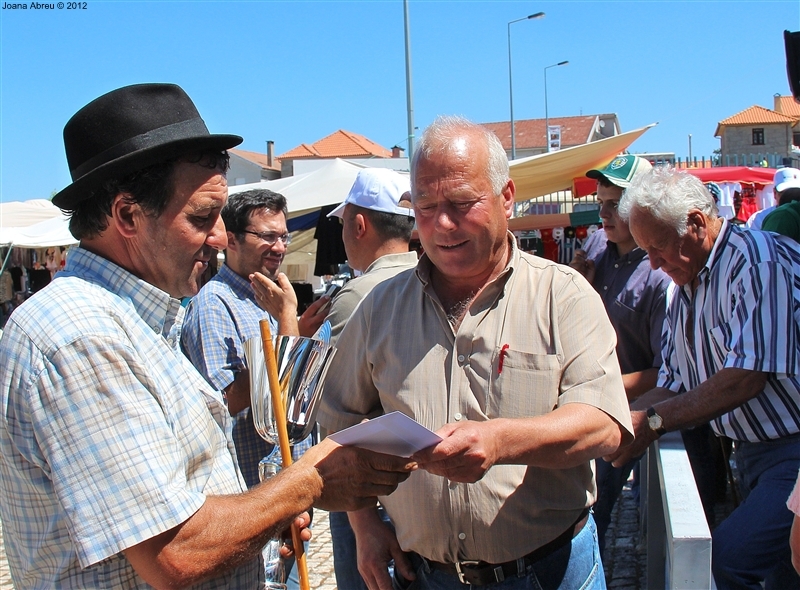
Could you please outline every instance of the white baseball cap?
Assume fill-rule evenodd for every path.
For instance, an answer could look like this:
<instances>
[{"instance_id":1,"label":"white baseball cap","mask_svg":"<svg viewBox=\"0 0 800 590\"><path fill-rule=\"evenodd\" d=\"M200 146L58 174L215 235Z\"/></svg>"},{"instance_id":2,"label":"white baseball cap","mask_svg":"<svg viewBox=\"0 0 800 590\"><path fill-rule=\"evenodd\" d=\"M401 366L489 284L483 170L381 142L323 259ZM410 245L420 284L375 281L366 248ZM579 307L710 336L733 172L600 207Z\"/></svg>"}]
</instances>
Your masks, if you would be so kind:
<instances>
[{"instance_id":1,"label":"white baseball cap","mask_svg":"<svg viewBox=\"0 0 800 590\"><path fill-rule=\"evenodd\" d=\"M800 170L790 167L786 167L777 170L774 176L774 190L778 193L790 188L800 188Z\"/></svg>"},{"instance_id":2,"label":"white baseball cap","mask_svg":"<svg viewBox=\"0 0 800 590\"><path fill-rule=\"evenodd\" d=\"M414 209L399 206L400 201L406 193L410 193L410 181L408 177L386 168L365 168L359 172L353 185L345 201L327 215L330 217L342 217L346 204L351 204L371 210L407 216L414 217Z\"/></svg>"}]
</instances>

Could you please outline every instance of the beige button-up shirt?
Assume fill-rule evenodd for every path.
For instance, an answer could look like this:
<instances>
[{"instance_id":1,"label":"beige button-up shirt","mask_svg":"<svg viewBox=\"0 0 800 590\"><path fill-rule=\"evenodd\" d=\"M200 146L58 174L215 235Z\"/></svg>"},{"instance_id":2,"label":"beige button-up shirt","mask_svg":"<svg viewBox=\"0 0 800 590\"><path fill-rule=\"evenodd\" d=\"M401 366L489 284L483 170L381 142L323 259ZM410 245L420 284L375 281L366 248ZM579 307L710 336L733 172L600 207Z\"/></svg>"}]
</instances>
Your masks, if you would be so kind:
<instances>
[{"instance_id":1,"label":"beige button-up shirt","mask_svg":"<svg viewBox=\"0 0 800 590\"><path fill-rule=\"evenodd\" d=\"M339 338L338 352L329 371L319 421L332 432L393 410L401 411L432 430L460 420L484 421L494 418L530 417L545 414L564 404L579 402L600 408L632 433L630 415L615 351L616 338L601 301L588 282L570 268L520 252L514 244L511 259L502 273L473 302L455 334L430 283L431 262L424 255L415 272L403 273L378 285L356 310ZM495 465L480 481L470 484L455 483L422 470L413 473L392 495L380 499L394 522L400 547L436 561L481 560L499 564L527 554L562 534L595 499L593 464L589 463L561 471L522 465Z\"/></svg>"}]
</instances>

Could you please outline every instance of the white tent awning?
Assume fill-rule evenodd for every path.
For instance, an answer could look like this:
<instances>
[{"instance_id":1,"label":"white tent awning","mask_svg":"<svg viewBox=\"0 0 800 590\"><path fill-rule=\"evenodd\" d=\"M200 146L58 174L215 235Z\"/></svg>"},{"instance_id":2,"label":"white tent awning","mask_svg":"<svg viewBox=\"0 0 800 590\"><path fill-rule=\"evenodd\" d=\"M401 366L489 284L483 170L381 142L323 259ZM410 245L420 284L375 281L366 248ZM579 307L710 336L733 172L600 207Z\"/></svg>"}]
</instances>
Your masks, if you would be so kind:
<instances>
[{"instance_id":1,"label":"white tent awning","mask_svg":"<svg viewBox=\"0 0 800 590\"><path fill-rule=\"evenodd\" d=\"M9 244L18 248L44 248L60 246L70 246L78 243L69 230L69 219L61 214L59 217L46 220L26 227L16 228L0 228L0 244Z\"/></svg>"},{"instance_id":2,"label":"white tent awning","mask_svg":"<svg viewBox=\"0 0 800 590\"><path fill-rule=\"evenodd\" d=\"M309 213L329 205L337 205L345 200L359 171L368 166L351 163L337 158L332 160L326 165L307 173L279 179L241 185L230 186L228 193L232 194L253 189L267 189L282 194L287 200L290 219Z\"/></svg>"}]
</instances>

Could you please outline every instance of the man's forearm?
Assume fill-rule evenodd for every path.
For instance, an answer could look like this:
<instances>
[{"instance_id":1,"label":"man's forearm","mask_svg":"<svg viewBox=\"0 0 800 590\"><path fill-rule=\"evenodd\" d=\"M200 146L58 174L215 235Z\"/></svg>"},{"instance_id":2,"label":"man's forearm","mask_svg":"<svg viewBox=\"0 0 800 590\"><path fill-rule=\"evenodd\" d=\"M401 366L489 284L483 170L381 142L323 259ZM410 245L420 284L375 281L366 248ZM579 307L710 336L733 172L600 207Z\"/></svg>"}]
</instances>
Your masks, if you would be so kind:
<instances>
[{"instance_id":1,"label":"man's forearm","mask_svg":"<svg viewBox=\"0 0 800 590\"><path fill-rule=\"evenodd\" d=\"M679 395L672 394L671 398L664 400L664 396L651 395L659 392L658 388L647 394L632 404L632 409L644 410L652 405L663 419L664 427L670 431L694 427L705 423L723 414L736 408L756 396L763 391L767 378L765 373L742 369L728 368L720 371L694 389Z\"/></svg>"},{"instance_id":2,"label":"man's forearm","mask_svg":"<svg viewBox=\"0 0 800 590\"><path fill-rule=\"evenodd\" d=\"M242 564L256 557L268 539L286 529L298 514L308 509L322 493L322 479L311 464L298 464L243 494L232 496L209 496L199 510L179 526L126 550L125 554L135 569L147 582L156 587L182 587L191 585Z\"/></svg>"},{"instance_id":3,"label":"man's forearm","mask_svg":"<svg viewBox=\"0 0 800 590\"><path fill-rule=\"evenodd\" d=\"M623 383L628 401L632 402L645 393L656 387L658 372L658 368L652 368L647 370L624 374L622 375Z\"/></svg>"},{"instance_id":4,"label":"man's forearm","mask_svg":"<svg viewBox=\"0 0 800 590\"><path fill-rule=\"evenodd\" d=\"M522 464L554 469L564 469L583 464L592 459L613 452L631 436L616 421L600 409L581 403L569 403L541 417L518 419L499 419L488 421L496 430L502 455L496 463L501 464Z\"/></svg>"}]
</instances>

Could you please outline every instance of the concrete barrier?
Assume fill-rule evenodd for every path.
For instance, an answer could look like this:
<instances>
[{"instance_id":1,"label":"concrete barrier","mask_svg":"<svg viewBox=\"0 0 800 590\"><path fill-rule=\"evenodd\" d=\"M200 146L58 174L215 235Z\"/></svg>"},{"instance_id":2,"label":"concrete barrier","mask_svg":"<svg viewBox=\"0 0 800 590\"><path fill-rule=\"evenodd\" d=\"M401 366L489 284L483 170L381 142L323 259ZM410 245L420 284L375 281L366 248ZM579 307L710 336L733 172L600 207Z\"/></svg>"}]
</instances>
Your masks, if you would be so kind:
<instances>
[{"instance_id":1,"label":"concrete barrier","mask_svg":"<svg viewBox=\"0 0 800 590\"><path fill-rule=\"evenodd\" d=\"M690 464L679 432L672 432L663 436L650 447L642 460L642 480L641 498L644 505L642 510L643 532L647 541L647 589L693 590L715 588L711 572L711 537Z\"/></svg>"}]
</instances>

